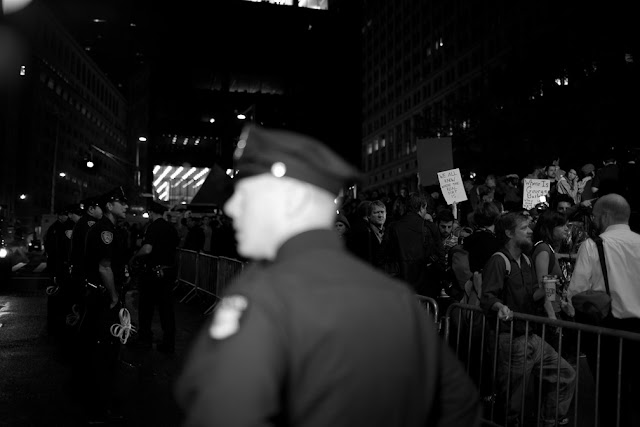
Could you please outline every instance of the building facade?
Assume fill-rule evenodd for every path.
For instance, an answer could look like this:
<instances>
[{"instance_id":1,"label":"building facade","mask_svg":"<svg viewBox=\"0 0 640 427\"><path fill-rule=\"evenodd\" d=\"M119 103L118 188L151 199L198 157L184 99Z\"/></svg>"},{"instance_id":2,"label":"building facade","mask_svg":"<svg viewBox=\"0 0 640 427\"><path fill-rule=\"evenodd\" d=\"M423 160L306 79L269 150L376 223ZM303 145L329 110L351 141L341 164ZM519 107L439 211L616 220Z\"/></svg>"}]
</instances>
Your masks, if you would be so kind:
<instances>
[{"instance_id":1,"label":"building facade","mask_svg":"<svg viewBox=\"0 0 640 427\"><path fill-rule=\"evenodd\" d=\"M10 28L22 45L20 67L15 72L15 78L4 93L11 108L7 109L2 156L4 175L0 203L7 207L7 216L27 224L38 222L38 217L85 198L102 193L118 185L129 188L133 182L135 166L131 160L132 146L127 128L127 100L78 44L43 6L35 3L10 18Z\"/></svg>"},{"instance_id":2,"label":"building facade","mask_svg":"<svg viewBox=\"0 0 640 427\"><path fill-rule=\"evenodd\" d=\"M631 33L633 26L624 9L599 11L546 1L529 5L516 2L484 2L465 0L404 0L398 1L364 0L361 26L363 87L362 98L362 132L361 161L368 178L366 188L395 194L403 184L413 191L418 187L417 143L422 138L452 137L454 166L486 173L524 173L530 171L534 161L543 164L553 158L564 158L566 166L579 168L583 162L598 160L585 155L596 152L610 140L623 138L630 126L628 113L622 106L639 93L632 73L636 66L628 59L638 47ZM617 91L604 95L614 80ZM616 139L606 131L607 127L618 130ZM569 157L575 159L576 164L567 165ZM622 87L633 88L632 92L618 90Z\"/></svg>"}]
</instances>

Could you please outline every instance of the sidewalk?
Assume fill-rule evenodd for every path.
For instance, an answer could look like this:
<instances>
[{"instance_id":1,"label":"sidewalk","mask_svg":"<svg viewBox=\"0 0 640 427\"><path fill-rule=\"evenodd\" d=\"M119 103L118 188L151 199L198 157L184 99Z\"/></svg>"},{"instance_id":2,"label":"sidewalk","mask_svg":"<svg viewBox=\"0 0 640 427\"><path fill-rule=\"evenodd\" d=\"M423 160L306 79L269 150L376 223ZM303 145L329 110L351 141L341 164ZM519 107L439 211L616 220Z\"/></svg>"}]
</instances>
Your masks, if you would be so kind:
<instances>
[{"instance_id":1,"label":"sidewalk","mask_svg":"<svg viewBox=\"0 0 640 427\"><path fill-rule=\"evenodd\" d=\"M121 395L121 409L125 419L118 426L179 426L182 417L173 396L174 383L178 376L192 340L208 317L203 315L205 308L197 299L187 304L178 302L183 293L175 293L176 341L175 354L163 354L155 349L155 343L152 349L142 349L135 345L135 334L122 349L119 388ZM136 310L137 296L134 290L127 295L127 306L130 311L133 323L137 324L138 315ZM152 328L154 337L162 337L158 313L156 309Z\"/></svg>"}]
</instances>

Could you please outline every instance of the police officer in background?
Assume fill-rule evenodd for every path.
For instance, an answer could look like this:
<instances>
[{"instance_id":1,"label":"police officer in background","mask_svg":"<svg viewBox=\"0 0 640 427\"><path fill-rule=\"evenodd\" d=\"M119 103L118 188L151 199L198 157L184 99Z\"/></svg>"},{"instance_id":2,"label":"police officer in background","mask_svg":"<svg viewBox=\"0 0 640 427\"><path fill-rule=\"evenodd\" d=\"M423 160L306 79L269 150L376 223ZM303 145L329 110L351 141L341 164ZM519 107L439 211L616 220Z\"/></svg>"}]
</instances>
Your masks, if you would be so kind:
<instances>
[{"instance_id":1,"label":"police officer in background","mask_svg":"<svg viewBox=\"0 0 640 427\"><path fill-rule=\"evenodd\" d=\"M84 266L85 262L85 246L87 233L92 226L103 217L103 212L100 206L98 198L89 198L81 201L80 205L83 209L83 214L74 225L71 238L71 246L69 252L69 268L71 276L71 280L70 284L72 297L72 304L78 304L82 302L82 296L84 295L85 287L86 274Z\"/></svg>"},{"instance_id":2,"label":"police officer in background","mask_svg":"<svg viewBox=\"0 0 640 427\"><path fill-rule=\"evenodd\" d=\"M64 315L65 313L62 295L60 292L60 286L62 282L65 268L67 268L67 256L65 252L65 223L69 217L66 208L56 211L57 216L56 221L50 225L46 232L44 239L44 246L47 259L47 272L53 284L48 286L46 291L48 296L47 305L47 330L50 336L55 336L60 335L64 329Z\"/></svg>"},{"instance_id":3,"label":"police officer in background","mask_svg":"<svg viewBox=\"0 0 640 427\"><path fill-rule=\"evenodd\" d=\"M233 220L240 255L258 261L234 282L195 341L177 385L176 396L186 416L185 426L386 426L479 426L478 394L459 362L438 336L435 326L411 289L347 253L333 229L336 208L334 200L340 189L358 178L360 173L329 149L312 138L295 133L249 126L243 130L234 156L239 174L235 180L235 192L223 208Z\"/></svg>"},{"instance_id":4,"label":"police officer in background","mask_svg":"<svg viewBox=\"0 0 640 427\"><path fill-rule=\"evenodd\" d=\"M56 280L58 287L58 294L61 299L61 306L60 321L63 327L66 321L66 316L70 311L72 300L72 288L69 264L69 255L71 246L73 229L82 214L82 206L79 204L72 204L65 209L67 213L67 219L62 225L62 234L59 241L60 265L60 270L57 276Z\"/></svg>"},{"instance_id":5,"label":"police officer in background","mask_svg":"<svg viewBox=\"0 0 640 427\"><path fill-rule=\"evenodd\" d=\"M149 219L150 223L147 227L141 247L131 259L130 266L139 261L145 264L139 286L139 319L138 342L141 346L151 348L153 337L151 327L155 307L158 307L163 335L162 342L156 347L159 351L172 354L175 350L175 320L173 304L172 289L176 276L175 262L176 258L176 248L179 242L179 238L176 228L162 217L167 209L162 205L153 201L149 201L148 206Z\"/></svg>"},{"instance_id":6,"label":"police officer in background","mask_svg":"<svg viewBox=\"0 0 640 427\"><path fill-rule=\"evenodd\" d=\"M81 327L81 338L83 342L82 356L86 363L84 367L89 393L87 404L91 421L109 421L112 417L115 378L120 345L120 341L110 333L110 326L119 323L118 313L121 306L120 295L125 277L126 260L121 252L116 249L121 246L117 242L116 222L125 218L127 207L127 201L121 186L99 197L99 205L103 212L103 217L90 227L86 237L85 254L85 269L87 281L87 294L85 298L85 313Z\"/></svg>"}]
</instances>

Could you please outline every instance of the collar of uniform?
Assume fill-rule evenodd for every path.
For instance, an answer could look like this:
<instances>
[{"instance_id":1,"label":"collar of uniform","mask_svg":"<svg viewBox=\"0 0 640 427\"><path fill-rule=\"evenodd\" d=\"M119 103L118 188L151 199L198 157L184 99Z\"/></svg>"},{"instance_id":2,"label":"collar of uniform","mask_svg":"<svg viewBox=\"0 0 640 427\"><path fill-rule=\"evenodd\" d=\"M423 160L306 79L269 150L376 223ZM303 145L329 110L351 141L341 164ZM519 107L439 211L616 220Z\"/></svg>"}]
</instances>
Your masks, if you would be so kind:
<instances>
[{"instance_id":1,"label":"collar of uniform","mask_svg":"<svg viewBox=\"0 0 640 427\"><path fill-rule=\"evenodd\" d=\"M338 251L342 250L342 244L334 230L322 230L318 229L304 232L293 237L286 241L279 249L275 258L276 262L283 259L286 259L300 255L301 253L308 252L312 250L322 249L326 249Z\"/></svg>"}]
</instances>

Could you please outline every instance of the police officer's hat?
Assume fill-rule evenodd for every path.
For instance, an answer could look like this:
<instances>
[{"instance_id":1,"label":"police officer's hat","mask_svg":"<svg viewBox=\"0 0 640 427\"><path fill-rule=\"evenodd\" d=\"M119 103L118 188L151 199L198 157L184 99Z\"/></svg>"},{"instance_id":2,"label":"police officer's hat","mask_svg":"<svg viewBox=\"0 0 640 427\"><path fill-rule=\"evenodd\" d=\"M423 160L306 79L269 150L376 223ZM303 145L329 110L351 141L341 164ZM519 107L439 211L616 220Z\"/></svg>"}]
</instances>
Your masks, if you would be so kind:
<instances>
[{"instance_id":1,"label":"police officer's hat","mask_svg":"<svg viewBox=\"0 0 640 427\"><path fill-rule=\"evenodd\" d=\"M119 186L108 192L104 194L99 197L99 202L100 206L104 207L107 203L112 202L118 201L124 203L129 203L125 195L124 191L121 186Z\"/></svg>"},{"instance_id":2,"label":"police officer's hat","mask_svg":"<svg viewBox=\"0 0 640 427\"><path fill-rule=\"evenodd\" d=\"M148 200L147 205L147 210L154 213L159 214L163 214L166 210L167 212L168 208L161 204L152 200Z\"/></svg>"},{"instance_id":3,"label":"police officer's hat","mask_svg":"<svg viewBox=\"0 0 640 427\"><path fill-rule=\"evenodd\" d=\"M270 173L277 178L285 176L309 183L333 193L338 194L343 185L361 181L362 176L359 171L322 143L308 136L288 131L262 128L255 125L247 125L243 130L234 154L235 168L238 172L237 179L240 179L265 173Z\"/></svg>"},{"instance_id":4,"label":"police officer's hat","mask_svg":"<svg viewBox=\"0 0 640 427\"><path fill-rule=\"evenodd\" d=\"M98 197L92 197L81 200L80 205L81 206L83 210L87 211L88 209L92 207L96 207L100 206L100 201Z\"/></svg>"},{"instance_id":5,"label":"police officer's hat","mask_svg":"<svg viewBox=\"0 0 640 427\"><path fill-rule=\"evenodd\" d=\"M67 212L70 214L82 215L84 211L83 205L80 203L76 203L78 204L72 204L66 207Z\"/></svg>"},{"instance_id":6,"label":"police officer's hat","mask_svg":"<svg viewBox=\"0 0 640 427\"><path fill-rule=\"evenodd\" d=\"M56 215L60 216L64 215L68 215L68 206L63 206L65 207L60 207L56 209L55 214L56 212Z\"/></svg>"}]
</instances>

